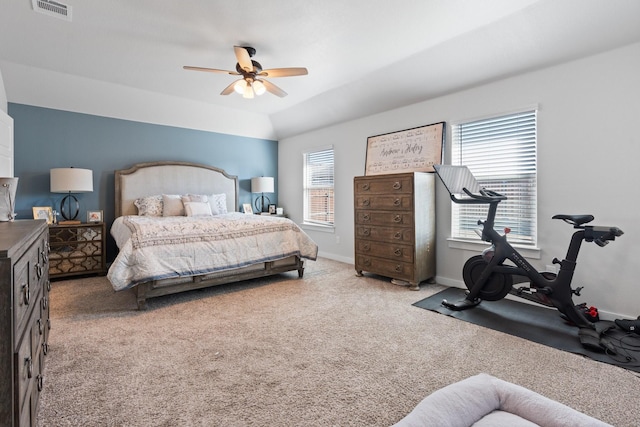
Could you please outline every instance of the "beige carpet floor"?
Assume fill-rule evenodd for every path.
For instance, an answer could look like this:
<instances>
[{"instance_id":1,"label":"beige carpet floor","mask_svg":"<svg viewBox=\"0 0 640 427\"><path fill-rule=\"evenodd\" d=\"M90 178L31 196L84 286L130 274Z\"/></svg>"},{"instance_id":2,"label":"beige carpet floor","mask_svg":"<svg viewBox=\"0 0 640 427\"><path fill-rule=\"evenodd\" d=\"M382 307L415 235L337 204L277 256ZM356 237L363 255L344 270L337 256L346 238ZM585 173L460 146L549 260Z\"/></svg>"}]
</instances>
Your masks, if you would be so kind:
<instances>
[{"instance_id":1,"label":"beige carpet floor","mask_svg":"<svg viewBox=\"0 0 640 427\"><path fill-rule=\"evenodd\" d=\"M275 277L149 300L147 311L137 311L132 291L114 292L105 276L53 282L51 294L52 327L38 418L38 426L389 426L403 417L426 395L450 383L484 372L530 389L616 426L640 426L640 377L632 372L411 306L415 302L443 289L436 285L423 285L418 293L375 276L356 277L352 265L321 259L308 263L303 280L294 272Z\"/></svg>"}]
</instances>

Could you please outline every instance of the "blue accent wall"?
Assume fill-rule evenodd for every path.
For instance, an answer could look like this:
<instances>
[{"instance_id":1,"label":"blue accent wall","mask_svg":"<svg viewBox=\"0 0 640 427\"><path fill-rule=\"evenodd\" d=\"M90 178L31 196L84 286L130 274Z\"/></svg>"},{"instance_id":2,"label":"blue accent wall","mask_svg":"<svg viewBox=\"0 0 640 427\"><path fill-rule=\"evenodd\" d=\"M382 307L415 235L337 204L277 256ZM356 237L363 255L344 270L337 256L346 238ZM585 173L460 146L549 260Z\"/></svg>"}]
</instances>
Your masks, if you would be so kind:
<instances>
[{"instance_id":1,"label":"blue accent wall","mask_svg":"<svg viewBox=\"0 0 640 427\"><path fill-rule=\"evenodd\" d=\"M57 210L64 195L50 192L49 169L60 167L76 167L94 170L94 192L75 195L80 203L79 219L86 222L86 210L103 210L105 221L109 227L114 218L114 170L127 168L138 162L170 160L189 161L218 167L239 178L240 194L240 203L250 203L255 199L250 192L250 178L257 176L275 176L277 188L278 152L277 141L260 139L117 119L19 104L9 103L7 112L14 120L14 172L19 179L16 197L16 207L17 219L31 219L33 206L50 206ZM272 203L277 203L277 193L269 196Z\"/></svg>"}]
</instances>

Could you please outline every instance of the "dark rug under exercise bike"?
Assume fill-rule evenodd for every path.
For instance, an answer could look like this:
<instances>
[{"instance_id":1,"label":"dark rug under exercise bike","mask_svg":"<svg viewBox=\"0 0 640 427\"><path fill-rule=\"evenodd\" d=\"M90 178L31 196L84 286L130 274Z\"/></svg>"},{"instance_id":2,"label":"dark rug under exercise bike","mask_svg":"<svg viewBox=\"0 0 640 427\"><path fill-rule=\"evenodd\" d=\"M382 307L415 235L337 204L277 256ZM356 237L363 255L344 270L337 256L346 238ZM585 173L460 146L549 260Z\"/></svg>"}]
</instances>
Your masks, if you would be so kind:
<instances>
[{"instance_id":1,"label":"dark rug under exercise bike","mask_svg":"<svg viewBox=\"0 0 640 427\"><path fill-rule=\"evenodd\" d=\"M628 333L618 328L607 333L617 350L616 355L590 350L582 346L579 340L577 328L566 323L561 317L557 310L507 299L496 301L486 301L473 308L460 311L451 310L441 305L443 299L453 302L465 298L465 290L456 288L448 288L412 305L436 312L545 345L565 351L583 355L598 361L622 367L633 371L640 372L640 335Z\"/></svg>"}]
</instances>

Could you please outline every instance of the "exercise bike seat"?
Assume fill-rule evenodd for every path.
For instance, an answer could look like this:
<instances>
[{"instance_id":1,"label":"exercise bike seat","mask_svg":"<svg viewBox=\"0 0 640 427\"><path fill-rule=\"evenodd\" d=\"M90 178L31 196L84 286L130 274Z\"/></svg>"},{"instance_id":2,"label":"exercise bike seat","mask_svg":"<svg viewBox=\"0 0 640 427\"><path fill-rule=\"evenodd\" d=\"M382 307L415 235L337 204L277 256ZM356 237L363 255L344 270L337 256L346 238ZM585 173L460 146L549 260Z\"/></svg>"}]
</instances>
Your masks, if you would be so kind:
<instances>
[{"instance_id":1,"label":"exercise bike seat","mask_svg":"<svg viewBox=\"0 0 640 427\"><path fill-rule=\"evenodd\" d=\"M557 214L552 217L552 219L560 219L572 225L577 226L588 223L594 220L594 215L577 215Z\"/></svg>"}]
</instances>

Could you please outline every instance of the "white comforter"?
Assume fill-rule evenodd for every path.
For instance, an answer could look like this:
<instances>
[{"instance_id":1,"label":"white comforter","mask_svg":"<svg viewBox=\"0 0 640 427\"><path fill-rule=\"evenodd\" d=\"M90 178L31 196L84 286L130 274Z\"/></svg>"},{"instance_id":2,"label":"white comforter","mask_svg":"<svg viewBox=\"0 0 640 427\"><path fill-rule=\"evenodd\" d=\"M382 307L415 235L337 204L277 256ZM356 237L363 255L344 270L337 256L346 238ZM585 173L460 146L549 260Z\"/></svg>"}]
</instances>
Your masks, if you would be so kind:
<instances>
[{"instance_id":1,"label":"white comforter","mask_svg":"<svg viewBox=\"0 0 640 427\"><path fill-rule=\"evenodd\" d=\"M203 217L171 217L125 216L117 218L112 225L111 232L120 250L119 254L109 269L107 276L115 290L123 290L147 281L183 276L197 275L238 268L259 262L272 261L295 255L313 260L317 257L317 245L292 221L287 218L235 213Z\"/></svg>"}]
</instances>

